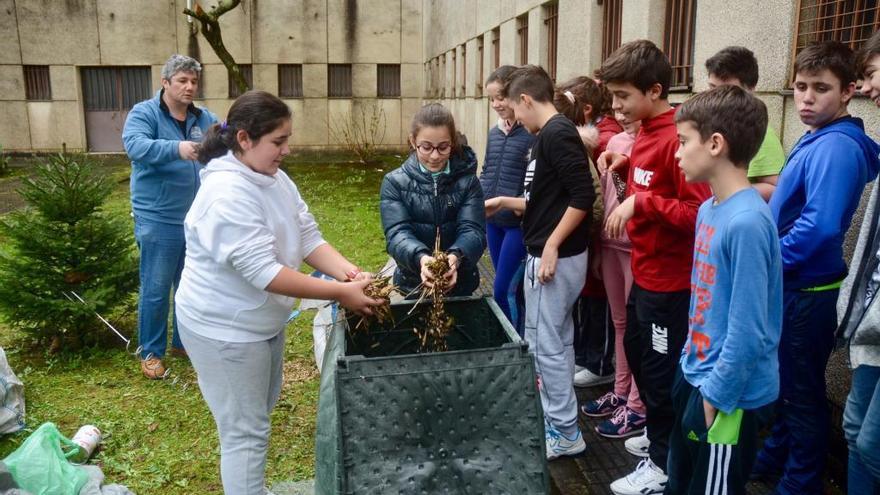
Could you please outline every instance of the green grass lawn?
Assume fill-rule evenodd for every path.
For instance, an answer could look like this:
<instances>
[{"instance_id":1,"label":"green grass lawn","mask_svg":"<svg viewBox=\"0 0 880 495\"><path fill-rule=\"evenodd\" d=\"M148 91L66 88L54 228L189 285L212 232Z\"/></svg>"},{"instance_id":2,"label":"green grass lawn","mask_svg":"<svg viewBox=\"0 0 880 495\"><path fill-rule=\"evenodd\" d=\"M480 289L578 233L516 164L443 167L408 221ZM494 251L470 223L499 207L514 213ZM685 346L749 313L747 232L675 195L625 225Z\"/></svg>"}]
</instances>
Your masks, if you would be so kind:
<instances>
[{"instance_id":1,"label":"green grass lawn","mask_svg":"<svg viewBox=\"0 0 880 495\"><path fill-rule=\"evenodd\" d=\"M104 446L92 462L101 466L109 483L122 483L138 494L202 494L222 492L219 480L219 444L214 423L199 391L193 370L186 360L167 359L175 380L151 381L142 378L137 358L121 348L89 349L75 353L65 352L55 355L33 345L26 337L0 325L0 344L6 351L11 365L25 384L28 430L19 434L0 437L0 459L11 453L38 425L51 420L69 437L83 424L96 424L105 434ZM326 239L356 264L371 271L381 268L387 258L379 219L378 192L382 176L403 160L390 155L380 164L314 163L287 159L286 168L312 210ZM274 412L267 471L268 485L281 480L298 480L314 477L314 437L319 381L312 353L311 313L306 312L287 328L285 382L281 398ZM119 184L106 209L128 219L128 163L119 157L102 160L101 168ZM135 314L128 311L114 321L128 336L136 333ZM104 329L96 318L95 327Z\"/></svg>"}]
</instances>

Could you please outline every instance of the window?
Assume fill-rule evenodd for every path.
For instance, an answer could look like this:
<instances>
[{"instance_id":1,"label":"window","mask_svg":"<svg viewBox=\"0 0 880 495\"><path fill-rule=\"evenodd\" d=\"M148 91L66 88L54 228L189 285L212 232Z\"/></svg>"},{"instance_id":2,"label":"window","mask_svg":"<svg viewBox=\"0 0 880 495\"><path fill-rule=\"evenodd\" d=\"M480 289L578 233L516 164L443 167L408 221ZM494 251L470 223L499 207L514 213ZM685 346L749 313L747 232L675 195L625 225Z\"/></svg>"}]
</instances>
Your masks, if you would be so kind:
<instances>
[{"instance_id":1,"label":"window","mask_svg":"<svg viewBox=\"0 0 880 495\"><path fill-rule=\"evenodd\" d=\"M801 49L814 42L832 40L841 42L848 45L854 50L860 49L864 41L880 28L880 2L876 0L799 0L796 34L792 63Z\"/></svg>"},{"instance_id":2,"label":"window","mask_svg":"<svg viewBox=\"0 0 880 495\"><path fill-rule=\"evenodd\" d=\"M476 39L477 51L477 57L476 61L477 65L476 96L482 96L484 73L484 36L480 36Z\"/></svg>"},{"instance_id":3,"label":"window","mask_svg":"<svg viewBox=\"0 0 880 495\"><path fill-rule=\"evenodd\" d=\"M622 0L603 0L603 25L602 52L602 61L606 59L616 50L620 47L621 43Z\"/></svg>"},{"instance_id":4,"label":"window","mask_svg":"<svg viewBox=\"0 0 880 495\"><path fill-rule=\"evenodd\" d=\"M692 84L693 72L695 8L696 0L667 0L664 39L664 50L671 63L673 72L670 90L688 90Z\"/></svg>"},{"instance_id":5,"label":"window","mask_svg":"<svg viewBox=\"0 0 880 495\"><path fill-rule=\"evenodd\" d=\"M341 97L343 98L352 96L352 68L351 64L328 64L328 97Z\"/></svg>"},{"instance_id":6,"label":"window","mask_svg":"<svg viewBox=\"0 0 880 495\"><path fill-rule=\"evenodd\" d=\"M253 89L253 75L252 66L249 64L237 64L246 82L249 89ZM237 85L229 74L228 77L228 98L236 98L242 94Z\"/></svg>"},{"instance_id":7,"label":"window","mask_svg":"<svg viewBox=\"0 0 880 495\"><path fill-rule=\"evenodd\" d=\"M492 32L492 38L493 60L492 64L493 70L496 69L500 66L500 28L495 28Z\"/></svg>"},{"instance_id":8,"label":"window","mask_svg":"<svg viewBox=\"0 0 880 495\"><path fill-rule=\"evenodd\" d=\"M460 83L460 97L465 97L466 95L467 66L467 58L466 45L462 44L460 50L461 48L461 59L462 75Z\"/></svg>"},{"instance_id":9,"label":"window","mask_svg":"<svg viewBox=\"0 0 880 495\"><path fill-rule=\"evenodd\" d=\"M545 14L544 23L547 35L547 60L546 65L547 71L552 80L555 82L556 78L558 38L558 3L546 5L544 10Z\"/></svg>"},{"instance_id":10,"label":"window","mask_svg":"<svg viewBox=\"0 0 880 495\"><path fill-rule=\"evenodd\" d=\"M440 67L440 78L441 86L439 97L444 99L446 96L447 81L446 64L446 54L444 54L439 57Z\"/></svg>"},{"instance_id":11,"label":"window","mask_svg":"<svg viewBox=\"0 0 880 495\"><path fill-rule=\"evenodd\" d=\"M278 64L278 93L281 98L303 98L303 77L301 64Z\"/></svg>"},{"instance_id":12,"label":"window","mask_svg":"<svg viewBox=\"0 0 880 495\"><path fill-rule=\"evenodd\" d=\"M377 95L381 98L393 98L401 96L400 64L379 64L377 67Z\"/></svg>"},{"instance_id":13,"label":"window","mask_svg":"<svg viewBox=\"0 0 880 495\"><path fill-rule=\"evenodd\" d=\"M98 111L118 111L131 109L136 103L151 98L151 67L93 67L81 69L84 108L87 112Z\"/></svg>"},{"instance_id":14,"label":"window","mask_svg":"<svg viewBox=\"0 0 880 495\"><path fill-rule=\"evenodd\" d=\"M26 100L31 101L47 101L52 99L49 69L49 66L39 65L24 65L23 70L25 85Z\"/></svg>"},{"instance_id":15,"label":"window","mask_svg":"<svg viewBox=\"0 0 880 495\"><path fill-rule=\"evenodd\" d=\"M528 63L528 14L526 14L517 18L517 33L519 45L518 47L519 51L518 56L519 64L524 65Z\"/></svg>"},{"instance_id":16,"label":"window","mask_svg":"<svg viewBox=\"0 0 880 495\"><path fill-rule=\"evenodd\" d=\"M450 97L455 98L458 85L458 77L457 50L453 49L451 52L452 62L451 73L452 71L452 84L450 90Z\"/></svg>"}]
</instances>

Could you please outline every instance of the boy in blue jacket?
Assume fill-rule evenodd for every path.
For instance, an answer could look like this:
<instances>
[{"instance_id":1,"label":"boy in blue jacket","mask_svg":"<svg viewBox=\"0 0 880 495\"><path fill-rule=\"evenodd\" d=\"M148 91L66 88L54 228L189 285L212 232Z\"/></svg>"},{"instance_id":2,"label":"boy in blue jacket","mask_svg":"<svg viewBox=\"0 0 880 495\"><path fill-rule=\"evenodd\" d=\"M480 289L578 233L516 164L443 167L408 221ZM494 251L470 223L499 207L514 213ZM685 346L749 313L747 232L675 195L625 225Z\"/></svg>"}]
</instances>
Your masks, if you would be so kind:
<instances>
[{"instance_id":1,"label":"boy in blue jacket","mask_svg":"<svg viewBox=\"0 0 880 495\"><path fill-rule=\"evenodd\" d=\"M764 103L739 86L721 86L693 97L678 108L675 118L680 144L676 157L688 183L707 182L715 194L702 204L697 215L689 313L689 330L672 390L675 417L668 456L666 493L679 494L729 493L742 495L758 446L758 429L768 422L779 388L777 352L781 329L782 277L779 245L770 209L748 179L749 164L761 146L767 128L767 111Z\"/></svg>"},{"instance_id":2,"label":"boy in blue jacket","mask_svg":"<svg viewBox=\"0 0 880 495\"><path fill-rule=\"evenodd\" d=\"M794 100L802 122L808 126L808 131L798 142L790 154L769 205L778 227L783 267L783 320L779 354L780 394L772 434L767 439L754 467L754 476L764 477L782 474L776 493L806 495L822 493L822 475L827 454L829 419L826 395L825 368L833 346L837 322L836 303L840 286L848 271L842 255L842 244L865 185L878 175L880 148L865 134L862 120L849 116L847 106L855 91L856 76L852 51L838 42L824 42L806 47L797 57L795 64Z\"/></svg>"}]
</instances>

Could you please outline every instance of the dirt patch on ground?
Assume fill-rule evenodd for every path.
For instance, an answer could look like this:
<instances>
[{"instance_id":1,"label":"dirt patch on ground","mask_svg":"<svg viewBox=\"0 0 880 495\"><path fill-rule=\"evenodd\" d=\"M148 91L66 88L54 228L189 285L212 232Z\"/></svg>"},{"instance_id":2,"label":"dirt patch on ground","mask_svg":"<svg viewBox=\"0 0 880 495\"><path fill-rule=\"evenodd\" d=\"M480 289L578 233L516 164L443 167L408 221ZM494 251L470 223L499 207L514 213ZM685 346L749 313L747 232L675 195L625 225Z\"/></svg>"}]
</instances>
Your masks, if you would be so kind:
<instances>
[{"instance_id":1,"label":"dirt patch on ground","mask_svg":"<svg viewBox=\"0 0 880 495\"><path fill-rule=\"evenodd\" d=\"M283 381L285 390L292 387L297 383L303 383L318 378L319 374L312 360L300 359L286 361L283 367Z\"/></svg>"}]
</instances>

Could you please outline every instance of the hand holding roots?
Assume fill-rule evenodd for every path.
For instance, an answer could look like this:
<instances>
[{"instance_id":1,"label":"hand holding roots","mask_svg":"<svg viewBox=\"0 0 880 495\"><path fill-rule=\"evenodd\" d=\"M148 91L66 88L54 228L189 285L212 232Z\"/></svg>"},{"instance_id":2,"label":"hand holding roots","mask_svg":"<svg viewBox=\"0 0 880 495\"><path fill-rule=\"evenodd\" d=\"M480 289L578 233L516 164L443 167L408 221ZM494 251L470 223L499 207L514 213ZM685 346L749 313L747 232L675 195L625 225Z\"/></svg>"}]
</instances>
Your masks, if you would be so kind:
<instances>
[{"instance_id":1,"label":"hand holding roots","mask_svg":"<svg viewBox=\"0 0 880 495\"><path fill-rule=\"evenodd\" d=\"M357 330L363 329L365 331L370 327L370 320L374 319L380 324L386 321L393 321L393 317L390 307L390 294L398 289L391 281L391 277L382 277L374 279L368 284L364 290L364 294L371 298L382 301L382 304L372 308L373 315L369 317L363 316L356 326Z\"/></svg>"},{"instance_id":2,"label":"hand holding roots","mask_svg":"<svg viewBox=\"0 0 880 495\"><path fill-rule=\"evenodd\" d=\"M424 325L423 329L415 328L413 330L419 340L420 351L436 352L448 350L446 339L453 327L455 321L445 312L445 294L448 289L449 281L446 276L450 269L450 264L448 255L436 249L432 256L433 260L426 265L432 276L434 282L430 287L424 286L420 301L427 296L431 298L432 304L424 319Z\"/></svg>"}]
</instances>

